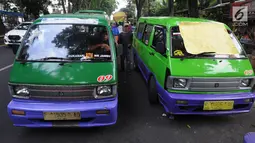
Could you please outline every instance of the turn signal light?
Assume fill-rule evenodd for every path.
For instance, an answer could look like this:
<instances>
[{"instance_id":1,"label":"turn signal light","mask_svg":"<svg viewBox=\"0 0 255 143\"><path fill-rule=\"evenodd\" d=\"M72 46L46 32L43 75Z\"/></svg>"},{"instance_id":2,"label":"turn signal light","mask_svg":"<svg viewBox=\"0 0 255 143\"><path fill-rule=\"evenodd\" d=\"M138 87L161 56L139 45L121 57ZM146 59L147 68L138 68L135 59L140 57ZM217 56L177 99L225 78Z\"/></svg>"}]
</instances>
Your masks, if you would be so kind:
<instances>
[{"instance_id":1,"label":"turn signal light","mask_svg":"<svg viewBox=\"0 0 255 143\"><path fill-rule=\"evenodd\" d=\"M110 110L98 110L97 109L96 114L109 114L110 112Z\"/></svg>"},{"instance_id":2,"label":"turn signal light","mask_svg":"<svg viewBox=\"0 0 255 143\"><path fill-rule=\"evenodd\" d=\"M176 104L180 104L187 105L188 103L188 101L182 100L178 100L177 99Z\"/></svg>"},{"instance_id":3,"label":"turn signal light","mask_svg":"<svg viewBox=\"0 0 255 143\"><path fill-rule=\"evenodd\" d=\"M248 103L253 101L253 99L244 99L244 102Z\"/></svg>"},{"instance_id":4,"label":"turn signal light","mask_svg":"<svg viewBox=\"0 0 255 143\"><path fill-rule=\"evenodd\" d=\"M12 114L17 115L25 115L25 111L17 110L12 110Z\"/></svg>"}]
</instances>

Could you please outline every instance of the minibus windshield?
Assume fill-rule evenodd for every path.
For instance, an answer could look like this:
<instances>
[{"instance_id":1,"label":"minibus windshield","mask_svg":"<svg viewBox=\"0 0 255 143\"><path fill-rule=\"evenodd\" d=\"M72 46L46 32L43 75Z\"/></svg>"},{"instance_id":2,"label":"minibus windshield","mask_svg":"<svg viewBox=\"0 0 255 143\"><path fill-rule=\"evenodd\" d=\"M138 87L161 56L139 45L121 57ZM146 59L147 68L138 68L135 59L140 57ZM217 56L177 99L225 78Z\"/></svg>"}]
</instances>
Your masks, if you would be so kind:
<instances>
[{"instance_id":1,"label":"minibus windshield","mask_svg":"<svg viewBox=\"0 0 255 143\"><path fill-rule=\"evenodd\" d=\"M107 61L111 60L111 50L109 42L108 32L106 26L93 25L71 24L36 24L31 27L24 38L17 60L28 61L90 61Z\"/></svg>"},{"instance_id":2,"label":"minibus windshield","mask_svg":"<svg viewBox=\"0 0 255 143\"><path fill-rule=\"evenodd\" d=\"M211 48L212 47L216 45L211 46L210 43L206 43L200 40L201 43L197 44L193 44L195 43L197 39L196 38L193 43L192 38L189 42L189 44L185 44L185 42L182 36L180 31L179 26L177 26L171 28L171 56L175 58L181 58L185 57L192 58L234 58L246 58L245 52L244 51L241 45L238 40L232 32L233 31L227 30L227 31L232 43L231 44L233 45L229 51L235 51L235 53L225 52L226 50L222 53L217 52L220 50ZM186 45L189 45L193 46L192 44L206 47L210 47L209 48L200 52L193 54L195 53L189 53L186 47ZM194 37L195 38L196 33L193 33ZM215 44L216 43L219 41L215 40ZM206 38L208 37L204 37L204 39ZM223 48L225 47L221 47L219 48Z\"/></svg>"}]
</instances>

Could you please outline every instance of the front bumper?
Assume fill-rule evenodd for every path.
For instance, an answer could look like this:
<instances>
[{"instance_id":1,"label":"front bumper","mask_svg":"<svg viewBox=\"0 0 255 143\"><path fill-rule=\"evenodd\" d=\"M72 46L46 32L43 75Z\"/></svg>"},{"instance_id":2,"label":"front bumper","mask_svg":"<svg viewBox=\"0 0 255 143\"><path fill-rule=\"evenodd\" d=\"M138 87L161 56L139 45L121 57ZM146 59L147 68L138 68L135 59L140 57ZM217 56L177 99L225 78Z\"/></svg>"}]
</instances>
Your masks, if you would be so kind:
<instances>
[{"instance_id":1,"label":"front bumper","mask_svg":"<svg viewBox=\"0 0 255 143\"><path fill-rule=\"evenodd\" d=\"M117 106L118 100L116 96L113 100L97 101L89 101L91 102L86 101L64 102L44 102L34 101L16 100L12 100L8 105L8 113L10 117L13 122L14 126L37 127L86 127L103 126L112 125L116 123L117 119ZM44 119L43 112L80 112L82 120L77 121L45 121ZM12 115L12 109L25 111L25 115ZM108 110L111 112L108 114L96 114L96 110Z\"/></svg>"},{"instance_id":2,"label":"front bumper","mask_svg":"<svg viewBox=\"0 0 255 143\"><path fill-rule=\"evenodd\" d=\"M255 95L252 93L245 93L225 94L189 94L175 93L171 93L165 90L158 85L157 88L160 95L160 101L161 103L164 107L167 113L179 115L224 115L242 113L246 113L250 111L254 102ZM206 101L230 101L228 100L234 101L234 108L231 110L207 111L203 110L205 100ZM177 100L180 101L185 101L188 103L184 104L177 104ZM251 102L246 102L245 99L249 99L250 101Z\"/></svg>"}]
</instances>

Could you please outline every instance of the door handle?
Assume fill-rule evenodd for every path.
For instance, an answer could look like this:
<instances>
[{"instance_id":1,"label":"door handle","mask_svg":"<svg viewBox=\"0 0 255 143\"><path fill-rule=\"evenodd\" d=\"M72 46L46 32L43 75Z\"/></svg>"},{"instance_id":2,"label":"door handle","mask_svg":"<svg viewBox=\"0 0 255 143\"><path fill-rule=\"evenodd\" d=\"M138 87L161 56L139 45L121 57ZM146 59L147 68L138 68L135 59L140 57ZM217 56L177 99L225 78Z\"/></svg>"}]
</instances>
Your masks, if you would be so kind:
<instances>
[{"instance_id":1,"label":"door handle","mask_svg":"<svg viewBox=\"0 0 255 143\"><path fill-rule=\"evenodd\" d=\"M154 53L153 52L149 52L150 55L154 56Z\"/></svg>"}]
</instances>

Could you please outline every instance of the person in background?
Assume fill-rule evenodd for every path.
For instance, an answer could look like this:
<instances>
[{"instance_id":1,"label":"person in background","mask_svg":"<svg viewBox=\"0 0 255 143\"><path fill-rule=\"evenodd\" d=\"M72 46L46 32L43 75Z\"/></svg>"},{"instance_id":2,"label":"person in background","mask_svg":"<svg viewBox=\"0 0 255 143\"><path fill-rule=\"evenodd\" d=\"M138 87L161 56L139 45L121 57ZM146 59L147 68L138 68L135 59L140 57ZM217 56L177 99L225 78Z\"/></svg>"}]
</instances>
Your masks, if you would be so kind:
<instances>
[{"instance_id":1,"label":"person in background","mask_svg":"<svg viewBox=\"0 0 255 143\"><path fill-rule=\"evenodd\" d=\"M136 31L135 30L135 26L133 25L136 25L132 23L131 25L132 27L132 32Z\"/></svg>"},{"instance_id":2,"label":"person in background","mask_svg":"<svg viewBox=\"0 0 255 143\"><path fill-rule=\"evenodd\" d=\"M126 74L125 78L128 78L127 77L127 73L130 73L133 62L132 57L132 51L131 47L133 35L131 31L129 31L128 26L129 28L129 24L125 23L127 24L124 24L124 30L121 34L120 32L118 44L121 44L123 48L121 58L121 70L126 72ZM124 82L126 82L126 79L125 80Z\"/></svg>"},{"instance_id":3,"label":"person in background","mask_svg":"<svg viewBox=\"0 0 255 143\"><path fill-rule=\"evenodd\" d=\"M115 43L117 44L118 43L118 39L119 33L120 33L118 28L115 22L114 24L113 22L112 27L112 31L113 35L115 38Z\"/></svg>"},{"instance_id":4,"label":"person in background","mask_svg":"<svg viewBox=\"0 0 255 143\"><path fill-rule=\"evenodd\" d=\"M132 31L132 27L130 23L128 25L128 29L131 33Z\"/></svg>"},{"instance_id":5,"label":"person in background","mask_svg":"<svg viewBox=\"0 0 255 143\"><path fill-rule=\"evenodd\" d=\"M243 33L245 34L241 37L241 41L247 41L251 40L249 35L247 31L247 30Z\"/></svg>"},{"instance_id":6,"label":"person in background","mask_svg":"<svg viewBox=\"0 0 255 143\"><path fill-rule=\"evenodd\" d=\"M118 27L119 33L122 33L123 31L123 29L122 22L119 22Z\"/></svg>"}]
</instances>

